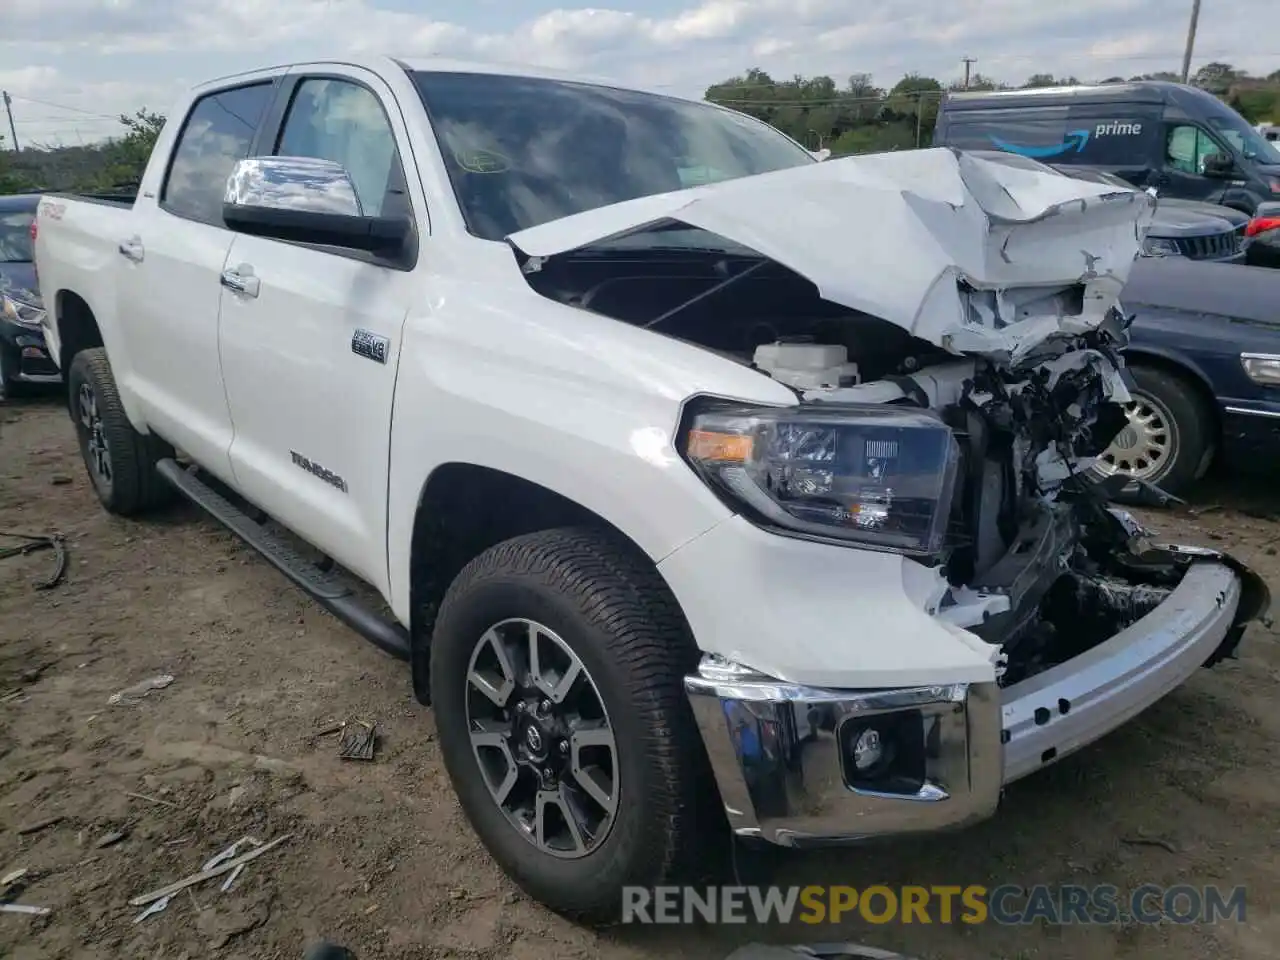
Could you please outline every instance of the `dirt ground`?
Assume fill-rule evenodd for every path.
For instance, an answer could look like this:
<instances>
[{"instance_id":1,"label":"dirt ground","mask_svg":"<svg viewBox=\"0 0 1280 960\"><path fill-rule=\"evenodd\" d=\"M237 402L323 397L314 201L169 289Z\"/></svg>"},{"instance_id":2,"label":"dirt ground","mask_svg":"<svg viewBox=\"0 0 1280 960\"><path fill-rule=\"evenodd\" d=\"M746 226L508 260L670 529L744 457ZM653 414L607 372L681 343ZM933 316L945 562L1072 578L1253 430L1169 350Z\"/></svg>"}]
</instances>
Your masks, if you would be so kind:
<instances>
[{"instance_id":1,"label":"dirt ground","mask_svg":"<svg viewBox=\"0 0 1280 960\"><path fill-rule=\"evenodd\" d=\"M1280 713L1276 712L1280 661L1272 631L1254 627L1238 659L1201 674L1135 722L1072 758L1011 788L996 819L966 832L858 849L791 856L778 882L870 884L1073 883L1247 885L1245 924L1083 927L860 924L795 930L631 928L600 934L575 927L520 896L484 854L454 801L434 739L432 713L412 700L406 668L365 643L310 602L234 537L186 507L142 523L108 518L91 495L64 411L50 399L0 406L0 530L59 531L68 537L71 561L64 584L44 592L31 585L52 568L51 552L0 561L0 876L26 867L20 902L52 908L49 916L0 915L0 956L16 958L301 958L304 945L322 936L351 947L360 959L461 957L485 960L720 958L748 940L852 940L939 960L1158 957L1162 960L1277 957L1280 938ZM1280 586L1280 494L1215 481L1193 507L1145 517L1162 533L1232 551ZM174 897L165 911L137 923L129 899L192 873L211 855L243 836L288 840L249 865L228 893L214 881ZM382 737L374 762L340 761L335 738L311 735L349 715L378 721ZM113 692L164 673L176 679L133 705L108 705Z\"/></svg>"}]
</instances>

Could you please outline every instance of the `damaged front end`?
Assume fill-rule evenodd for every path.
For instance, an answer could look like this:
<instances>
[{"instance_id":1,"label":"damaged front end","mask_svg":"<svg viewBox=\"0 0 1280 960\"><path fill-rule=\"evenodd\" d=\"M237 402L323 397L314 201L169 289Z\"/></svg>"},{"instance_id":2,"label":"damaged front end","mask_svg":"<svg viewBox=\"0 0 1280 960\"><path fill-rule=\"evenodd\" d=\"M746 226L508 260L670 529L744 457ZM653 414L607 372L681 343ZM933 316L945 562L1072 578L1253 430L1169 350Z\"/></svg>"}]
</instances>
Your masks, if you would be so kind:
<instances>
[{"instance_id":1,"label":"damaged front end","mask_svg":"<svg viewBox=\"0 0 1280 960\"><path fill-rule=\"evenodd\" d=\"M925 607L988 655L1002 684L1016 683L1070 659L1139 620L1166 599L1199 556L1168 551L1138 553L1087 470L1125 424L1122 405L1129 400L1121 359L1129 325L1118 298L1152 217L1149 195L987 162L946 149L840 160L629 202L555 221L510 237L529 285L548 298L691 342L748 364L796 391L796 406L763 408L699 398L689 403L679 451L735 510L782 534L906 554L929 568L936 580ZM1265 612L1266 587L1242 570L1251 602L1241 604L1237 626Z\"/></svg>"}]
</instances>

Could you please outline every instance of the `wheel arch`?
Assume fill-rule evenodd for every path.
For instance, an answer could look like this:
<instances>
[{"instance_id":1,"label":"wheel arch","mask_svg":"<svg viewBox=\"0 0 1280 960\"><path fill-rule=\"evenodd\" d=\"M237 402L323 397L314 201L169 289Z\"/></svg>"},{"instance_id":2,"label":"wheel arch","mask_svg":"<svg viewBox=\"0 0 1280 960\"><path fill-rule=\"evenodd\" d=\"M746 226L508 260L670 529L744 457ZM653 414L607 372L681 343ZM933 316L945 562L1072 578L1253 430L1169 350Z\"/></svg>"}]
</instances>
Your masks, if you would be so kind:
<instances>
[{"instance_id":1,"label":"wheel arch","mask_svg":"<svg viewBox=\"0 0 1280 960\"><path fill-rule=\"evenodd\" d=\"M517 536L560 527L584 527L604 531L644 563L657 566L647 552L628 534L600 514L545 486L502 470L465 462L451 462L438 465L423 484L416 508L411 536L409 573L411 660L415 695L423 704L429 702L429 659L430 639L437 613L448 587L467 563L492 546ZM680 608L672 592L671 600Z\"/></svg>"}]
</instances>

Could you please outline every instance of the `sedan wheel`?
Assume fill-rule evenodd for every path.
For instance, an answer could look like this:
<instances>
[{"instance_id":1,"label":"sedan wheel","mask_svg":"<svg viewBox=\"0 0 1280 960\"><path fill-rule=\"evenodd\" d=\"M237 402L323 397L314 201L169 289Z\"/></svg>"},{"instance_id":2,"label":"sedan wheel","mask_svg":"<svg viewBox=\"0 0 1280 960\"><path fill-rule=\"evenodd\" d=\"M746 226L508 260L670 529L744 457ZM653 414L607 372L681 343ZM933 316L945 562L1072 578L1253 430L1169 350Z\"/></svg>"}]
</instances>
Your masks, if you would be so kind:
<instances>
[{"instance_id":1,"label":"sedan wheel","mask_svg":"<svg viewBox=\"0 0 1280 960\"><path fill-rule=\"evenodd\" d=\"M1169 470L1178 454L1180 440L1178 426L1170 410L1157 398L1147 395L1134 393L1134 400L1125 406L1127 423L1100 458L1097 469L1104 477L1118 473L1151 483L1157 483Z\"/></svg>"}]
</instances>

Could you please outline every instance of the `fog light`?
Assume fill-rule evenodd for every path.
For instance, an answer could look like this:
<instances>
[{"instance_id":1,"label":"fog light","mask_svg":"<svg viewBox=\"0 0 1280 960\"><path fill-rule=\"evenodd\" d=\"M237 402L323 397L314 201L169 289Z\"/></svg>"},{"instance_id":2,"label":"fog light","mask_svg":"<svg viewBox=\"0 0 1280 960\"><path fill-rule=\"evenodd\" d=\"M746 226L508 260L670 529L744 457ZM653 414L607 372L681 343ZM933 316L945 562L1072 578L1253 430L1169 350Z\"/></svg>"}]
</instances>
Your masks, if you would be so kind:
<instances>
[{"instance_id":1,"label":"fog light","mask_svg":"<svg viewBox=\"0 0 1280 960\"><path fill-rule=\"evenodd\" d=\"M850 789L897 794L911 794L919 790L925 779L929 737L924 717L920 710L905 710L868 717L850 718L838 727L838 739L843 778Z\"/></svg>"},{"instance_id":2,"label":"fog light","mask_svg":"<svg viewBox=\"0 0 1280 960\"><path fill-rule=\"evenodd\" d=\"M853 757L855 772L864 774L874 768L882 759L884 754L880 732L874 728L866 728L858 736L853 747Z\"/></svg>"}]
</instances>

